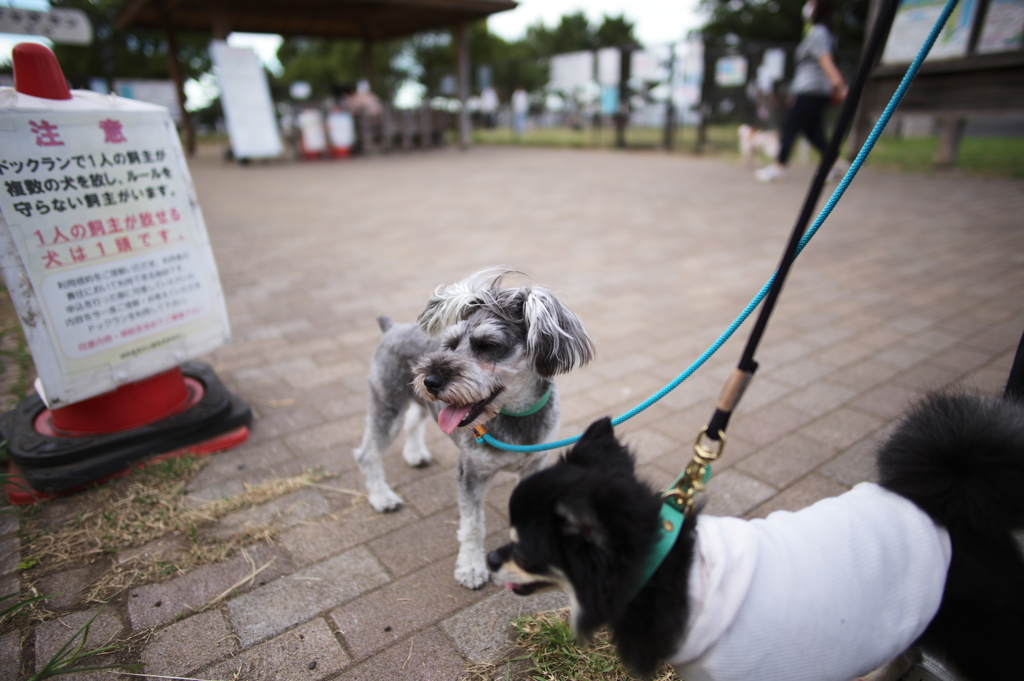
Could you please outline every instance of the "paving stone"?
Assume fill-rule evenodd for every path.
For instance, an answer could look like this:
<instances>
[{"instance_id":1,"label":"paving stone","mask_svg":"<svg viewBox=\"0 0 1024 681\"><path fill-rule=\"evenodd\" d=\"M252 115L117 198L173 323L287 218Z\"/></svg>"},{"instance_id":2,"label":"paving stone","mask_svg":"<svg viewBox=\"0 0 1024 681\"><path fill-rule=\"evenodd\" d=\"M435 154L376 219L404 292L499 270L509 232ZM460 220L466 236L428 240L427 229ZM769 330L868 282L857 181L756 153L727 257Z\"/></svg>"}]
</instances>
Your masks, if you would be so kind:
<instances>
[{"instance_id":1,"label":"paving stone","mask_svg":"<svg viewBox=\"0 0 1024 681\"><path fill-rule=\"evenodd\" d=\"M336 606L388 581L388 577L383 568L364 547L359 547L292 574L285 576L229 601L227 605L228 614L243 646L248 646L274 635L325 610Z\"/></svg>"},{"instance_id":2,"label":"paving stone","mask_svg":"<svg viewBox=\"0 0 1024 681\"><path fill-rule=\"evenodd\" d=\"M810 385L792 394L785 399L785 403L805 413L815 417L820 416L838 407L854 398L858 394L855 390L825 381L821 381Z\"/></svg>"},{"instance_id":3,"label":"paving stone","mask_svg":"<svg viewBox=\"0 0 1024 681\"><path fill-rule=\"evenodd\" d=\"M19 510L15 507L4 507L0 509L0 537L17 532L20 524L20 515Z\"/></svg>"},{"instance_id":4,"label":"paving stone","mask_svg":"<svg viewBox=\"0 0 1024 681\"><path fill-rule=\"evenodd\" d=\"M457 504L457 493L458 487L457 472L453 469L439 471L431 476L403 486L397 491L407 503L412 504L423 516L428 516Z\"/></svg>"},{"instance_id":5,"label":"paving stone","mask_svg":"<svg viewBox=\"0 0 1024 681\"><path fill-rule=\"evenodd\" d=\"M874 388L890 379L900 371L892 365L882 363L870 358L859 361L837 370L829 375L829 381L833 383L847 386L857 391L864 391Z\"/></svg>"},{"instance_id":6,"label":"paving stone","mask_svg":"<svg viewBox=\"0 0 1024 681\"><path fill-rule=\"evenodd\" d=\"M21 634L17 631L11 631L0 636L0 680L5 681L14 681L18 678L20 670L20 656Z\"/></svg>"},{"instance_id":7,"label":"paving stone","mask_svg":"<svg viewBox=\"0 0 1024 681\"><path fill-rule=\"evenodd\" d=\"M775 443L744 459L736 465L736 469L740 470L781 489L791 484L836 455L836 450L820 442L798 434L794 434L783 438Z\"/></svg>"},{"instance_id":8,"label":"paving stone","mask_svg":"<svg viewBox=\"0 0 1024 681\"><path fill-rule=\"evenodd\" d=\"M19 549L19 539L15 538L0 542L0 575L6 575L15 572L21 561L21 555Z\"/></svg>"},{"instance_id":9,"label":"paving stone","mask_svg":"<svg viewBox=\"0 0 1024 681\"><path fill-rule=\"evenodd\" d=\"M316 681L337 673L349 663L349 658L324 620L317 618L244 651L204 671L201 675L207 678L240 679L247 681Z\"/></svg>"},{"instance_id":10,"label":"paving stone","mask_svg":"<svg viewBox=\"0 0 1024 681\"><path fill-rule=\"evenodd\" d=\"M183 554L191 548L191 542L183 536L177 535L169 535L159 538L142 546L125 549L117 553L117 562L122 565L138 560L175 562L181 558Z\"/></svg>"},{"instance_id":11,"label":"paving stone","mask_svg":"<svg viewBox=\"0 0 1024 681\"><path fill-rule=\"evenodd\" d=\"M38 583L38 590L40 594L49 596L46 601L46 607L57 612L68 610L78 603L82 593L102 571L103 566L97 563L66 570L48 575L40 579Z\"/></svg>"},{"instance_id":12,"label":"paving stone","mask_svg":"<svg viewBox=\"0 0 1024 681\"><path fill-rule=\"evenodd\" d=\"M493 582L474 592L461 586L453 578L454 558L447 558L400 579L385 587L333 610L329 615L336 627L343 635L354 658L359 661L389 646L413 632L431 625L457 609L498 591L498 587Z\"/></svg>"},{"instance_id":13,"label":"paving stone","mask_svg":"<svg viewBox=\"0 0 1024 681\"><path fill-rule=\"evenodd\" d=\"M223 483L228 480L243 479L239 474L243 472L252 472L261 470L294 460L293 454L281 440L273 440L268 442L246 443L236 449L218 453L208 458L211 459L188 485L189 492Z\"/></svg>"},{"instance_id":14,"label":"paving stone","mask_svg":"<svg viewBox=\"0 0 1024 681\"><path fill-rule=\"evenodd\" d=\"M338 681L392 681L399 679L406 681L451 681L460 677L465 666L465 662L452 645L436 628L429 628L418 632L341 675Z\"/></svg>"},{"instance_id":15,"label":"paving stone","mask_svg":"<svg viewBox=\"0 0 1024 681\"><path fill-rule=\"evenodd\" d=\"M814 168L795 164L788 183L759 189L745 168L716 159L595 151L475 147L469 154L452 149L335 164L275 164L252 170L223 164L217 148L190 160L216 256L236 340L210 355L228 385L253 406L256 417L248 444L214 456L190 487L191 504L241 492L244 484L297 473L316 464L343 474L321 484L365 492L351 452L362 436L367 399L366 368L380 334L373 318L383 313L406 322L416 318L433 288L489 263L506 262L548 285L586 321L599 353L592 365L557 378L562 400L560 437L579 434L594 418L621 413L663 386L711 345L772 269ZM753 514L794 507L872 475L873 444L904 405L903 398L951 382L996 393L1005 381L1024 319L1020 182L966 177L945 178L880 173L867 168L791 276L760 351L761 370L733 418L727 447L709 487L710 513ZM384 457L388 480L409 501L401 512L379 516L359 498L318 489L330 511L282 531L272 567L241 589L236 600L296 569L316 569L373 541L383 572L398 579L327 610L365 624L332 634L343 648L351 636L361 659L329 673L327 679L457 678L470 648L471 626L457 648L447 625L497 593L497 586L469 593L451 579L453 538L433 516L454 519L456 446L432 426L426 434L437 464L410 470L400 456L401 437ZM659 481L679 472L745 342L737 335L680 387L620 430L644 459L640 474ZM253 568L245 563L207 568L130 592L127 612L133 623L164 626L228 588ZM272 599L267 623L297 620L230 658L225 654L190 674L200 679L234 658L270 670L274 643L325 618L324 609L294 614ZM487 497L492 529L486 544L502 542L512 478L502 477ZM36 517L62 523L79 512L74 497L40 505ZM805 438L803 458L763 453L792 438ZM465 236L487 232L467 259ZM839 454L816 465L818 452ZM0 525L0 540L14 537Z\"/></svg>"},{"instance_id":16,"label":"paving stone","mask_svg":"<svg viewBox=\"0 0 1024 681\"><path fill-rule=\"evenodd\" d=\"M714 474L706 486L705 497L708 501L704 509L705 514L719 516L742 516L776 494L778 490L733 468Z\"/></svg>"},{"instance_id":17,"label":"paving stone","mask_svg":"<svg viewBox=\"0 0 1024 681\"><path fill-rule=\"evenodd\" d=\"M878 430L886 422L875 415L865 413L861 411L844 407L829 413L810 424L800 429L801 434L835 448L839 450L847 447Z\"/></svg>"},{"instance_id":18,"label":"paving stone","mask_svg":"<svg viewBox=\"0 0 1024 681\"><path fill-rule=\"evenodd\" d=\"M835 479L844 485L851 486L863 481L877 482L879 477L876 462L877 452L882 443L886 440L894 427L890 425L854 445L821 467L819 472Z\"/></svg>"},{"instance_id":19,"label":"paving stone","mask_svg":"<svg viewBox=\"0 0 1024 681\"><path fill-rule=\"evenodd\" d=\"M314 522L303 524L281 533L278 537L278 543L288 551L297 566L304 566L325 559L373 538L393 531L419 519L418 515L410 508L401 508L396 512L378 513L364 500L343 513L329 515Z\"/></svg>"},{"instance_id":20,"label":"paving stone","mask_svg":"<svg viewBox=\"0 0 1024 681\"><path fill-rule=\"evenodd\" d=\"M796 430L813 419L811 416L784 404L774 404L747 415L730 423L729 434L734 434L743 439L756 445L764 445L772 442Z\"/></svg>"},{"instance_id":21,"label":"paving stone","mask_svg":"<svg viewBox=\"0 0 1024 681\"><path fill-rule=\"evenodd\" d=\"M407 574L445 556L452 555L458 551L459 543L456 535L459 522L459 513L457 508L450 508L426 519L410 524L376 540L371 541L367 545L392 574L399 576ZM488 512L485 506L487 526L493 530L496 524L502 524Z\"/></svg>"},{"instance_id":22,"label":"paving stone","mask_svg":"<svg viewBox=\"0 0 1024 681\"><path fill-rule=\"evenodd\" d=\"M315 489L305 488L274 499L268 502L240 510L222 517L215 526L200 533L206 538L214 540L225 540L247 527L292 527L315 519L328 513L332 510L321 492Z\"/></svg>"},{"instance_id":23,"label":"paving stone","mask_svg":"<svg viewBox=\"0 0 1024 681\"><path fill-rule=\"evenodd\" d=\"M515 631L511 624L516 619L523 616L568 607L569 603L567 595L560 590L554 590L526 597L517 596L509 590L504 590L485 599L446 619L440 625L442 630L450 636L458 650L472 663L486 663L499 661L514 643Z\"/></svg>"},{"instance_id":24,"label":"paving stone","mask_svg":"<svg viewBox=\"0 0 1024 681\"><path fill-rule=\"evenodd\" d=\"M837 496L847 491L848 487L824 476L812 473L785 489L765 503L746 514L745 518L763 518L778 510L795 511L802 509L822 499Z\"/></svg>"},{"instance_id":25,"label":"paving stone","mask_svg":"<svg viewBox=\"0 0 1024 681\"><path fill-rule=\"evenodd\" d=\"M213 610L191 616L156 632L142 651L141 660L145 665L145 673L167 676L186 676L208 664L232 654L239 648L238 640L232 632L224 615L220 610Z\"/></svg>"},{"instance_id":26,"label":"paving stone","mask_svg":"<svg viewBox=\"0 0 1024 681\"><path fill-rule=\"evenodd\" d=\"M263 545L246 548L228 561L203 566L166 582L144 586L130 591L127 598L129 615L133 629L138 630L159 626L172 621L181 614L188 614L200 608L266 564L271 564L253 580L253 585L245 581L236 592L244 591L262 582L267 583L291 571L292 567L289 560L276 548Z\"/></svg>"},{"instance_id":27,"label":"paving stone","mask_svg":"<svg viewBox=\"0 0 1024 681\"><path fill-rule=\"evenodd\" d=\"M94 616L96 616L89 628L84 650L92 650L109 644L119 637L123 630L123 625L120 615L111 607L101 609L97 608L63 615L56 619L39 625L35 630L35 653L36 671L38 671ZM73 645L77 645L82 641L79 636Z\"/></svg>"},{"instance_id":28,"label":"paving stone","mask_svg":"<svg viewBox=\"0 0 1024 681\"><path fill-rule=\"evenodd\" d=\"M897 417L920 398L920 394L916 391L898 385L886 385L864 394L853 400L849 404L854 407L879 416L885 419L891 419Z\"/></svg>"}]
</instances>

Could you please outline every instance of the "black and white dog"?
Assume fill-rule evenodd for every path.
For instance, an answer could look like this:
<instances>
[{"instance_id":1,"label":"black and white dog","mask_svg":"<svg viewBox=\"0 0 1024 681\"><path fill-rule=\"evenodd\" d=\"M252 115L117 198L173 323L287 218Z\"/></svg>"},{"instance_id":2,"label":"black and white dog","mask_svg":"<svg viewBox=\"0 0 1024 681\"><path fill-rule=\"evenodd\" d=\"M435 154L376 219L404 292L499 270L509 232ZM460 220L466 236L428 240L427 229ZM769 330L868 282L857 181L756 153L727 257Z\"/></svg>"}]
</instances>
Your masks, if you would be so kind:
<instances>
[{"instance_id":1,"label":"black and white dog","mask_svg":"<svg viewBox=\"0 0 1024 681\"><path fill-rule=\"evenodd\" d=\"M458 283L437 289L416 324L395 324L388 316L377 319L384 333L372 359L369 377L370 399L363 441L354 453L366 483L370 504L378 513L396 509L403 501L385 481L381 458L405 423L406 438L402 454L410 466L423 466L432 460L423 438L428 409L461 449L458 467L460 524L458 534L460 545L455 572L458 583L476 590L489 580L484 547L485 532L483 498L497 471L513 471L522 478L544 467L547 453L512 453L477 443L471 428L483 424L497 440L516 445L533 445L551 440L558 430L559 398L552 377L588 363L594 356L593 342L579 318L542 285L501 288L502 278L515 273L509 270L490 268L479 272Z\"/></svg>"},{"instance_id":2,"label":"black and white dog","mask_svg":"<svg viewBox=\"0 0 1024 681\"><path fill-rule=\"evenodd\" d=\"M488 554L488 565L514 592L525 595L547 586L559 586L569 593L574 631L583 638L607 624L624 663L639 675L647 676L666 660L688 681L844 681L864 675L874 681L899 679L922 649L973 681L1005 681L1024 678L1017 646L1024 631L1024 554L1013 533L1024 527L1024 403L962 394L931 395L907 414L877 455L880 484L862 483L843 495L821 501L796 513L778 512L754 521L691 514L672 550L647 584L633 596L643 566L659 529L660 495L635 477L633 457L616 439L608 419L594 423L575 446L554 465L520 482L509 499L513 542Z\"/></svg>"}]
</instances>

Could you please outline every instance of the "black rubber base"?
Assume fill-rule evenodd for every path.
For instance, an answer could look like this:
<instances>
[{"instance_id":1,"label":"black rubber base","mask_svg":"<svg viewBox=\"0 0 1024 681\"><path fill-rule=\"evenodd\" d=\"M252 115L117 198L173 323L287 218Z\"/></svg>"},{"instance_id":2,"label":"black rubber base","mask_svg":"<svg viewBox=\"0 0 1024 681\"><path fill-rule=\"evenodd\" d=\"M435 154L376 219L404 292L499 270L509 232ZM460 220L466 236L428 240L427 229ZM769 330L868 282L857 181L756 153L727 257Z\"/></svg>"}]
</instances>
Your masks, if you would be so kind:
<instances>
[{"instance_id":1,"label":"black rubber base","mask_svg":"<svg viewBox=\"0 0 1024 681\"><path fill-rule=\"evenodd\" d=\"M35 430L35 420L47 407L35 393L21 401L14 410L0 414L0 438L8 441L8 455L26 484L38 492L59 493L108 477L148 458L187 447L213 438L251 423L252 413L248 405L225 388L209 365L198 362L188 362L181 365L182 374L201 383L204 391L199 402L182 412L145 426L109 434L70 437L42 435Z\"/></svg>"}]
</instances>

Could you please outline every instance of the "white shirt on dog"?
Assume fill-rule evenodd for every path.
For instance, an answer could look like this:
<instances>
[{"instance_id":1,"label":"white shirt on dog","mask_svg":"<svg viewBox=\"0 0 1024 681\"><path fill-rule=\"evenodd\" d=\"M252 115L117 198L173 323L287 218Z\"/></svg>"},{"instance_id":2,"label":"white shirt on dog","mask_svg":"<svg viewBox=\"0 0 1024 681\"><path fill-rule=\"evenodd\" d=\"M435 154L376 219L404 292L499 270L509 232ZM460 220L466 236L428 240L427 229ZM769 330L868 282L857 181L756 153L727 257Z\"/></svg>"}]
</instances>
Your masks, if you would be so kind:
<instances>
[{"instance_id":1,"label":"white shirt on dog","mask_svg":"<svg viewBox=\"0 0 1024 681\"><path fill-rule=\"evenodd\" d=\"M848 681L893 660L921 635L938 610L951 557L949 533L908 500L872 483L863 483L839 497L824 499L796 513L781 511L751 522L729 517L699 516L694 567L689 574L691 613L681 646L669 662L686 681Z\"/></svg>"}]
</instances>

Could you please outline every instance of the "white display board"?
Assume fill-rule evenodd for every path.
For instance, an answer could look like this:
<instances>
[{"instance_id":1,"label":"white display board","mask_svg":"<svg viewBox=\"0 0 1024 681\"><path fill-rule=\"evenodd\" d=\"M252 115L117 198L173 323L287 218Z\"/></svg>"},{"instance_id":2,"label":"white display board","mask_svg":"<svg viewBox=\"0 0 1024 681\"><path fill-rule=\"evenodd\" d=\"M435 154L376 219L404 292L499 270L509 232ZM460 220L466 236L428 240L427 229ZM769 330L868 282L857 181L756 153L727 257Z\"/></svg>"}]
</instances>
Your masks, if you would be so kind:
<instances>
[{"instance_id":1,"label":"white display board","mask_svg":"<svg viewBox=\"0 0 1024 681\"><path fill-rule=\"evenodd\" d=\"M329 112L327 116L327 129L331 147L337 149L347 149L352 147L355 142L355 129L353 117L350 112L338 109Z\"/></svg>"},{"instance_id":2,"label":"white display board","mask_svg":"<svg viewBox=\"0 0 1024 681\"><path fill-rule=\"evenodd\" d=\"M51 406L65 406L154 375L222 345L230 337L227 312L204 221L173 121L164 107L87 91L72 91L72 100L40 99L0 87L0 266L27 338L41 383Z\"/></svg>"},{"instance_id":3,"label":"white display board","mask_svg":"<svg viewBox=\"0 0 1024 681\"><path fill-rule=\"evenodd\" d=\"M1019 50L1024 44L1024 0L990 0L977 47L978 53L986 53Z\"/></svg>"},{"instance_id":4,"label":"white display board","mask_svg":"<svg viewBox=\"0 0 1024 681\"><path fill-rule=\"evenodd\" d=\"M116 79L114 83L114 92L122 97L158 105L167 108L176 123L180 123L180 106L175 84L169 80L143 79Z\"/></svg>"},{"instance_id":5,"label":"white display board","mask_svg":"<svg viewBox=\"0 0 1024 681\"><path fill-rule=\"evenodd\" d=\"M945 0L902 0L893 22L882 58L882 64L897 64L910 63L915 58L946 4ZM951 59L966 56L973 21L977 6L977 0L960 0L925 60Z\"/></svg>"},{"instance_id":6,"label":"white display board","mask_svg":"<svg viewBox=\"0 0 1024 681\"><path fill-rule=\"evenodd\" d=\"M221 100L234 157L239 159L279 157L283 149L266 75L254 51L250 48L231 47L224 41L212 41L210 49L221 92Z\"/></svg>"},{"instance_id":7,"label":"white display board","mask_svg":"<svg viewBox=\"0 0 1024 681\"><path fill-rule=\"evenodd\" d=\"M552 56L550 62L550 77L549 86L554 89L566 92L589 86L594 80L594 53L589 51L560 54Z\"/></svg>"},{"instance_id":8,"label":"white display board","mask_svg":"<svg viewBox=\"0 0 1024 681\"><path fill-rule=\"evenodd\" d=\"M92 26L87 14L83 10L68 8L51 8L49 12L29 10L9 6L0 8L0 33L44 36L56 43L78 45L90 45L93 38Z\"/></svg>"}]
</instances>

